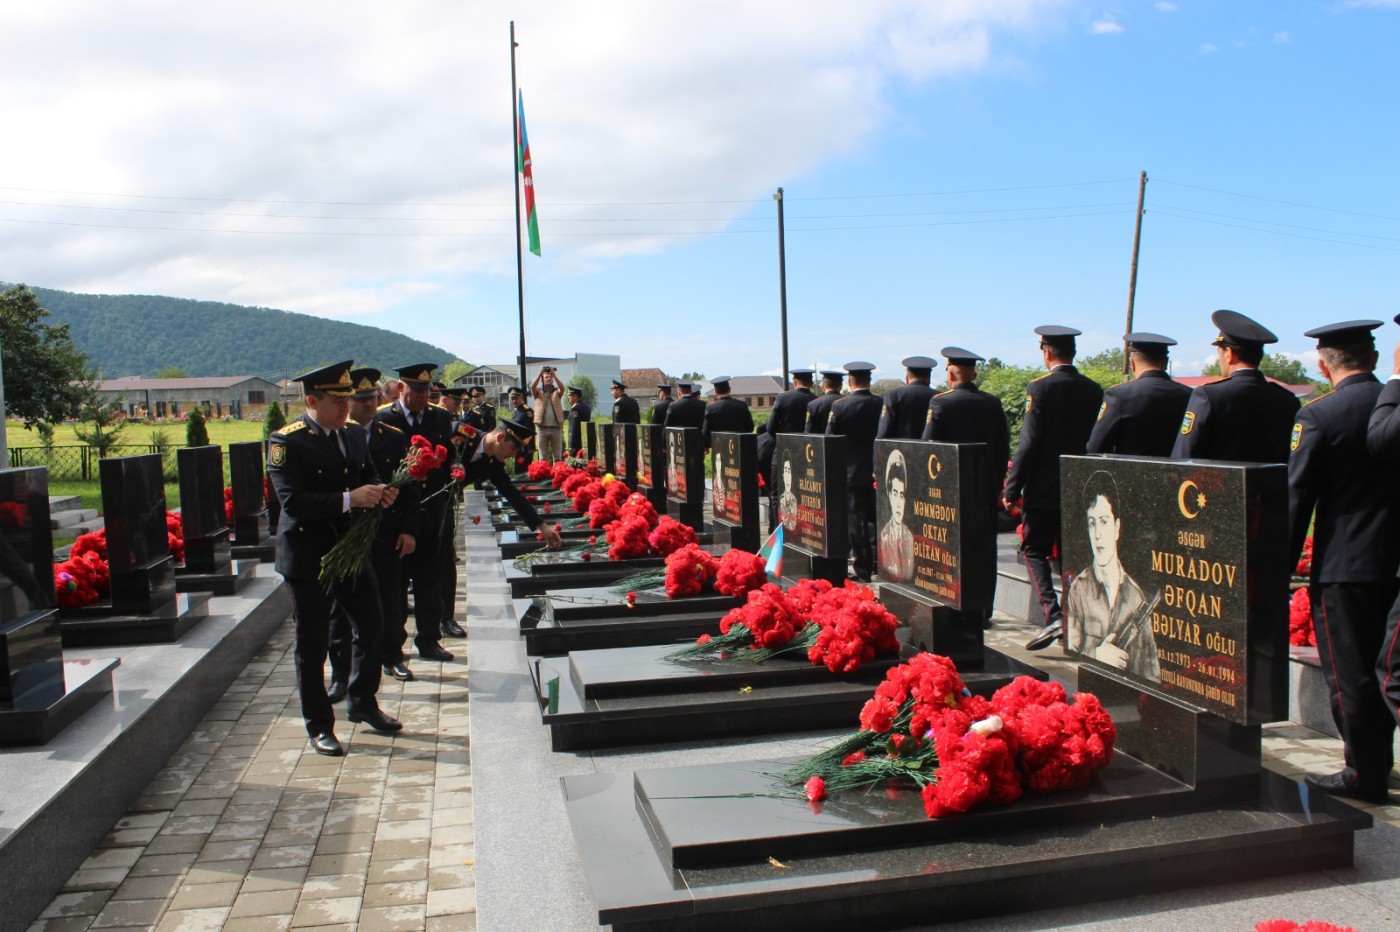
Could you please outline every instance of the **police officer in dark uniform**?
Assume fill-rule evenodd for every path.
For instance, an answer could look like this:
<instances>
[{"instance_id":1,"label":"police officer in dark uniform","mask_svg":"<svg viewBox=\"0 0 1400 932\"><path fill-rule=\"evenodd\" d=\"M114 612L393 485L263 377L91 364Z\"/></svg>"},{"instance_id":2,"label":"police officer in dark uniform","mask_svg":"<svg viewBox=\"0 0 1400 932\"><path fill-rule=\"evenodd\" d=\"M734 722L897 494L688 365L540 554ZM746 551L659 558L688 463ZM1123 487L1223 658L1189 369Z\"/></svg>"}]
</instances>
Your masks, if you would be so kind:
<instances>
[{"instance_id":1,"label":"police officer in dark uniform","mask_svg":"<svg viewBox=\"0 0 1400 932\"><path fill-rule=\"evenodd\" d=\"M459 425L460 462L465 471L464 483L478 485L489 481L512 506L531 530L538 530L549 550L558 549L561 542L560 532L551 525L546 524L529 500L514 484L505 468L533 438L528 425L502 417L492 432L482 433L466 425Z\"/></svg>"},{"instance_id":2,"label":"police officer in dark uniform","mask_svg":"<svg viewBox=\"0 0 1400 932\"><path fill-rule=\"evenodd\" d=\"M402 588L402 560L415 549L420 517L417 485L412 484L399 490L398 499L385 511L372 546L370 560L378 584L383 628L378 658L368 658L368 662L381 662L385 675L409 681L414 677L405 664L402 646L406 637L404 604L400 595ZM351 398L349 428L358 427L366 433L370 458L378 475L387 482L404 461L408 448L408 439L401 431L382 421L374 420L378 400L377 383L382 374L376 369L364 367L349 371L354 393ZM364 653L353 640L348 611L338 601L332 611L330 635L331 681L328 698L335 703L345 695L354 652Z\"/></svg>"},{"instance_id":3,"label":"police officer in dark uniform","mask_svg":"<svg viewBox=\"0 0 1400 932\"><path fill-rule=\"evenodd\" d=\"M999 398L981 390L976 383L976 364L984 360L980 355L960 347L949 346L942 349L940 354L947 359L948 390L935 395L929 400L926 423L919 439L947 443L980 443L987 444L990 464L993 471L991 504L994 511L999 500L1010 454L1007 419Z\"/></svg>"},{"instance_id":4,"label":"police officer in dark uniform","mask_svg":"<svg viewBox=\"0 0 1400 932\"><path fill-rule=\"evenodd\" d=\"M440 404L448 413L455 423L463 414L467 392L466 387L447 386L442 389Z\"/></svg>"},{"instance_id":5,"label":"police officer in dark uniform","mask_svg":"<svg viewBox=\"0 0 1400 932\"><path fill-rule=\"evenodd\" d=\"M927 356L911 356L901 361L906 369L905 384L892 389L885 394L883 400L884 406L876 439L919 439L926 424L930 401L936 392L930 385L932 368L937 363Z\"/></svg>"},{"instance_id":6,"label":"police officer in dark uniform","mask_svg":"<svg viewBox=\"0 0 1400 932\"><path fill-rule=\"evenodd\" d=\"M671 390L671 384L658 384L658 399L653 403L648 423L656 425L664 425L667 412L672 403Z\"/></svg>"},{"instance_id":7,"label":"police officer in dark uniform","mask_svg":"<svg viewBox=\"0 0 1400 932\"><path fill-rule=\"evenodd\" d=\"M1226 309L1213 312L1212 321L1219 330L1215 344L1224 378L1193 389L1171 456L1175 459L1203 458L1263 463L1286 463L1289 457L1289 433L1300 404L1292 392L1268 381L1258 369L1266 345L1278 342L1275 334L1246 316Z\"/></svg>"},{"instance_id":8,"label":"police officer in dark uniform","mask_svg":"<svg viewBox=\"0 0 1400 932\"><path fill-rule=\"evenodd\" d=\"M668 408L665 427L683 427L702 428L704 424L706 405L694 392L694 383L688 380L678 380L676 384L681 396Z\"/></svg>"},{"instance_id":9,"label":"police officer in dark uniform","mask_svg":"<svg viewBox=\"0 0 1400 932\"><path fill-rule=\"evenodd\" d=\"M757 429L759 436L756 446L760 473L769 492L774 489L772 465L778 433L801 433L805 432L807 407L815 398L812 387L815 370L808 368L798 368L790 370L794 387L777 395L767 421ZM770 532L776 528L778 513L776 498L770 494L769 523Z\"/></svg>"},{"instance_id":10,"label":"police officer in dark uniform","mask_svg":"<svg viewBox=\"0 0 1400 932\"><path fill-rule=\"evenodd\" d=\"M611 390L614 401L612 419L614 424L635 424L640 422L640 415L638 402L626 393L626 386L619 380L612 380Z\"/></svg>"},{"instance_id":11,"label":"police officer in dark uniform","mask_svg":"<svg viewBox=\"0 0 1400 932\"><path fill-rule=\"evenodd\" d=\"M1093 430L1085 452L1170 457L1192 389L1173 380L1167 372L1169 346L1177 345L1174 339L1154 333L1134 332L1124 336L1130 365L1134 374L1133 380L1107 389Z\"/></svg>"},{"instance_id":12,"label":"police officer in dark uniform","mask_svg":"<svg viewBox=\"0 0 1400 932\"><path fill-rule=\"evenodd\" d=\"M1307 784L1332 794L1376 802L1387 801L1396 725L1377 676L1387 644L1385 619L1400 589L1395 570L1400 562L1400 485L1394 482L1393 465L1367 452L1367 424L1383 386L1374 375L1377 358L1372 332L1381 321L1357 320L1317 328L1305 334L1318 340L1319 368L1335 390L1301 407L1293 427L1288 467L1290 496L1290 559L1296 563L1311 525L1314 539L1309 592L1321 665L1328 687L1334 721L1344 742L1344 769L1337 773L1305 776Z\"/></svg>"},{"instance_id":13,"label":"police officer in dark uniform","mask_svg":"<svg viewBox=\"0 0 1400 932\"><path fill-rule=\"evenodd\" d=\"M334 733L334 708L327 695L324 676L332 601L340 601L349 615L354 641L361 645L348 672L349 719L389 733L402 726L379 710L375 696L379 683L378 642L383 625L375 576L368 565L359 577L334 584L329 594L318 579L322 560L351 521L351 509L393 505L398 491L382 484L370 458L364 432L345 429L352 387L349 375L351 360L297 376L305 391L307 412L273 433L269 439L269 478L282 506L277 529L275 567L287 582L296 634L294 657L302 714L315 752L334 757L345 753Z\"/></svg>"},{"instance_id":14,"label":"police officer in dark uniform","mask_svg":"<svg viewBox=\"0 0 1400 932\"><path fill-rule=\"evenodd\" d=\"M841 391L845 376L844 371L822 370L824 394L811 399L805 413L805 434L825 434L832 406L842 396Z\"/></svg>"},{"instance_id":15,"label":"police officer in dark uniform","mask_svg":"<svg viewBox=\"0 0 1400 932\"><path fill-rule=\"evenodd\" d=\"M711 446L711 436L718 432L748 433L754 430L753 419L748 403L730 395L729 375L715 377L712 381L716 397L705 409L702 431L702 446L707 449Z\"/></svg>"},{"instance_id":16,"label":"police officer in dark uniform","mask_svg":"<svg viewBox=\"0 0 1400 932\"><path fill-rule=\"evenodd\" d=\"M469 406L463 417L467 423L479 431L488 432L496 427L497 416L495 406L486 399L485 387L478 385L469 386Z\"/></svg>"},{"instance_id":17,"label":"police officer in dark uniform","mask_svg":"<svg viewBox=\"0 0 1400 932\"><path fill-rule=\"evenodd\" d=\"M1028 650L1041 650L1063 636L1061 608L1053 584L1050 556L1060 542L1060 456L1083 454L1102 402L1103 390L1073 366L1078 329L1048 324L1034 329L1041 338L1042 359L1049 373L1029 383L1019 443L1007 479L1003 497L1009 511L1022 508L1022 554L1035 594L1041 631L1025 645Z\"/></svg>"},{"instance_id":18,"label":"police officer in dark uniform","mask_svg":"<svg viewBox=\"0 0 1400 932\"><path fill-rule=\"evenodd\" d=\"M414 552L406 558L400 599L406 598L407 582L412 581L414 599L415 645L422 660L450 661L454 656L441 647L443 622L442 565L450 531L448 518L449 496L441 492L450 480L450 458L418 485L420 499L420 531ZM395 368L405 388L399 401L378 408L375 418L401 430L410 439L420 434L434 445L449 446L455 428L444 408L429 404L427 400L434 364L421 363Z\"/></svg>"},{"instance_id":19,"label":"police officer in dark uniform","mask_svg":"<svg viewBox=\"0 0 1400 932\"><path fill-rule=\"evenodd\" d=\"M585 429L583 425L590 421L592 417L591 407L584 399L582 388L571 385L568 389L569 407L567 412L568 428L568 448L565 456L583 456L585 449Z\"/></svg>"},{"instance_id":20,"label":"police officer in dark uniform","mask_svg":"<svg viewBox=\"0 0 1400 932\"><path fill-rule=\"evenodd\" d=\"M526 402L527 392L523 387L513 386L508 389L508 397L511 406L508 417L528 428L530 439L519 452L515 460L516 472L522 472L535 457L534 440L534 413Z\"/></svg>"},{"instance_id":21,"label":"police officer in dark uniform","mask_svg":"<svg viewBox=\"0 0 1400 932\"><path fill-rule=\"evenodd\" d=\"M1368 452L1387 461L1393 470L1400 459L1400 343L1394 350L1392 372L1379 394L1368 422L1367 445ZM1377 665L1382 689L1389 711L1400 720L1400 598L1398 596L1389 613L1384 639L1385 650ZM1400 315L1396 315L1395 322L1400 325Z\"/></svg>"},{"instance_id":22,"label":"police officer in dark uniform","mask_svg":"<svg viewBox=\"0 0 1400 932\"><path fill-rule=\"evenodd\" d=\"M883 407L881 400L870 392L871 373L875 367L873 363L857 361L845 364L851 394L834 402L825 429L826 435L845 436L849 535L853 557L853 575L858 582L869 582L876 568L874 546L875 536L874 446Z\"/></svg>"}]
</instances>

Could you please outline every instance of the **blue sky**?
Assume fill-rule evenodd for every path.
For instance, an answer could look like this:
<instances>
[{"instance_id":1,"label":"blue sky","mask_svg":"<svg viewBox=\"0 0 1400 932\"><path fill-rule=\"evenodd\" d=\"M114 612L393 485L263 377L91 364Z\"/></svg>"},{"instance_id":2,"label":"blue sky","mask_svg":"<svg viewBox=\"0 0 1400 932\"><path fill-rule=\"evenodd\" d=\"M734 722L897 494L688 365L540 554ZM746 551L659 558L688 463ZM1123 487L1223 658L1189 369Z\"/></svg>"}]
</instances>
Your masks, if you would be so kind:
<instances>
[{"instance_id":1,"label":"blue sky","mask_svg":"<svg viewBox=\"0 0 1400 932\"><path fill-rule=\"evenodd\" d=\"M510 225L508 20L516 21L545 257L526 256L528 337L531 353L620 352L624 365L748 375L780 366L775 188L785 188L790 353L793 365L868 359L893 376L902 357L954 343L1019 364L1036 361L1035 324L1064 322L1085 330L1084 351L1114 346L1124 326L1138 171L1148 171L1135 326L1176 336L1180 374L1211 358L1209 312L1225 306L1253 316L1281 335L1278 349L1313 360L1304 330L1330 321L1377 317L1386 355L1400 332L1389 320L1400 308L1400 182L1393 176L1400 110L1400 0L1080 3L1075 0L875 0L857 7L835 0L650 4L636 2L386 5L251 2L234 13L150 0L116 5L59 0L39 10L3 10L0 24L21 51L0 64L5 124L28 127L27 144L0 178L0 278L80 291L156 293L270 306L381 326L435 342L474 362L506 362L516 353L514 239Z\"/></svg>"}]
</instances>

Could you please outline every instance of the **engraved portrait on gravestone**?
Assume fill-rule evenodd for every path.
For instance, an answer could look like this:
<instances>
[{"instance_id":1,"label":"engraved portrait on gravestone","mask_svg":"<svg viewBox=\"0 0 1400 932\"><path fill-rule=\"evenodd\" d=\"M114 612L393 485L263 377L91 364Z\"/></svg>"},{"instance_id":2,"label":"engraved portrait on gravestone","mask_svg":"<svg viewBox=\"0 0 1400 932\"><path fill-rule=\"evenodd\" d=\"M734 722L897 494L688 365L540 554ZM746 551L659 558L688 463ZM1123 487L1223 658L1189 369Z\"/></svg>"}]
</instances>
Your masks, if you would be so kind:
<instances>
[{"instance_id":1,"label":"engraved portrait on gravestone","mask_svg":"<svg viewBox=\"0 0 1400 932\"><path fill-rule=\"evenodd\" d=\"M889 506L889 518L879 532L877 558L878 571L883 580L893 582L906 582L914 576L914 543L912 533L905 522L908 486L907 468L904 454L896 449L891 453L885 469L885 481L884 486Z\"/></svg>"},{"instance_id":2,"label":"engraved portrait on gravestone","mask_svg":"<svg viewBox=\"0 0 1400 932\"><path fill-rule=\"evenodd\" d=\"M667 448L666 469L667 486L671 493L677 495L681 492L680 471L678 467L680 460L679 452L680 438L678 434L668 432L666 439Z\"/></svg>"},{"instance_id":3,"label":"engraved portrait on gravestone","mask_svg":"<svg viewBox=\"0 0 1400 932\"><path fill-rule=\"evenodd\" d=\"M1112 667L1155 682L1161 679L1157 649L1151 626L1151 614L1161 597L1160 593L1149 600L1135 580L1127 573L1118 553L1123 524L1119 516L1120 499L1114 478L1105 471L1093 472L1085 484L1084 515L1093 560L1068 585L1064 608L1068 631L1068 648L1073 652L1089 655Z\"/></svg>"},{"instance_id":4,"label":"engraved portrait on gravestone","mask_svg":"<svg viewBox=\"0 0 1400 932\"><path fill-rule=\"evenodd\" d=\"M786 531L792 531L796 529L797 507L797 499L793 486L793 466L790 454L784 453L781 471L782 478L781 487L782 491L779 500L779 514L782 525Z\"/></svg>"},{"instance_id":5,"label":"engraved portrait on gravestone","mask_svg":"<svg viewBox=\"0 0 1400 932\"><path fill-rule=\"evenodd\" d=\"M723 516L725 509L724 505L725 497L725 487L723 463L723 454L716 449L713 455L712 506L713 513L716 517Z\"/></svg>"}]
</instances>

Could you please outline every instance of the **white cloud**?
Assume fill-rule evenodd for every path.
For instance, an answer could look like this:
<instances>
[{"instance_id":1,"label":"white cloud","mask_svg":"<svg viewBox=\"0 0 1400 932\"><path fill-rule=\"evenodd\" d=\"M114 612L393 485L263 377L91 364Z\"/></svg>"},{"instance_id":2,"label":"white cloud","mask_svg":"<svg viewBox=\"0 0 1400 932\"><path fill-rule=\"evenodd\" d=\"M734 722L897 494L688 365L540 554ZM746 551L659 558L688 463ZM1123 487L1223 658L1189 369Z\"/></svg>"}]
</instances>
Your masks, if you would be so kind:
<instances>
[{"instance_id":1,"label":"white cloud","mask_svg":"<svg viewBox=\"0 0 1400 932\"><path fill-rule=\"evenodd\" d=\"M1274 34L1272 38L1275 43L1284 44L1291 44L1291 37L1289 31L1281 31Z\"/></svg>"},{"instance_id":2,"label":"white cloud","mask_svg":"<svg viewBox=\"0 0 1400 932\"><path fill-rule=\"evenodd\" d=\"M1176 13L1179 9L1177 4L1168 0L1159 0L1154 4L1154 8L1158 11L1164 13Z\"/></svg>"},{"instance_id":3,"label":"white cloud","mask_svg":"<svg viewBox=\"0 0 1400 932\"><path fill-rule=\"evenodd\" d=\"M135 0L120 4L50 0L0 7L6 54L0 57L0 120L23 130L23 144L8 147L0 202L0 223L6 278L73 290L154 293L272 306L337 317L380 313L426 295L443 295L467 306L484 282L514 279L514 236L507 162L511 157L507 18L495 5L429 0L397 5L361 0L204 4ZM623 257L649 253L721 228L751 210L751 203L712 203L745 196L766 202L774 178L798 178L867 145L885 120L884 97L891 84L979 70L991 63L999 33L1037 29L1068 0L867 0L774 0L760 5L737 0L596 0L516 8L520 81L525 97L546 253L538 275L580 275ZM671 235L630 236L627 217L667 218ZM615 205L644 199L658 204L628 212Z\"/></svg>"},{"instance_id":4,"label":"white cloud","mask_svg":"<svg viewBox=\"0 0 1400 932\"><path fill-rule=\"evenodd\" d=\"M1200 54L1206 55L1218 53L1220 50L1218 46L1212 43L1203 43L1199 49Z\"/></svg>"},{"instance_id":5,"label":"white cloud","mask_svg":"<svg viewBox=\"0 0 1400 932\"><path fill-rule=\"evenodd\" d=\"M1345 0L1345 7L1400 8L1400 0Z\"/></svg>"},{"instance_id":6,"label":"white cloud","mask_svg":"<svg viewBox=\"0 0 1400 932\"><path fill-rule=\"evenodd\" d=\"M1093 22L1090 26L1089 30L1091 34L1100 35L1121 33L1125 31L1123 26L1117 22L1113 14L1109 13L1104 13L1101 18Z\"/></svg>"}]
</instances>

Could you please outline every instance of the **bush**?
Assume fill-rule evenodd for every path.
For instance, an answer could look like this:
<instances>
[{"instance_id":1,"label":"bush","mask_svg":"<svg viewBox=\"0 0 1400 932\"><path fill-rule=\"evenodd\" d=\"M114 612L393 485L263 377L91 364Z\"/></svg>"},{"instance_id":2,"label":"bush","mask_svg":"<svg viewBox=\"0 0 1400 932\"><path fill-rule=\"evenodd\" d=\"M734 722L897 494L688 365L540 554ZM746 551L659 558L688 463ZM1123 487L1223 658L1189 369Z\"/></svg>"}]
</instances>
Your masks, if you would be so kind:
<instances>
[{"instance_id":1,"label":"bush","mask_svg":"<svg viewBox=\"0 0 1400 932\"><path fill-rule=\"evenodd\" d=\"M203 413L199 407L195 405L190 412L187 423L186 432L186 445L191 447L208 445L210 441Z\"/></svg>"},{"instance_id":2,"label":"bush","mask_svg":"<svg viewBox=\"0 0 1400 932\"><path fill-rule=\"evenodd\" d=\"M263 424L263 438L265 443L272 433L286 424L286 418L277 400L274 400L268 408Z\"/></svg>"}]
</instances>

